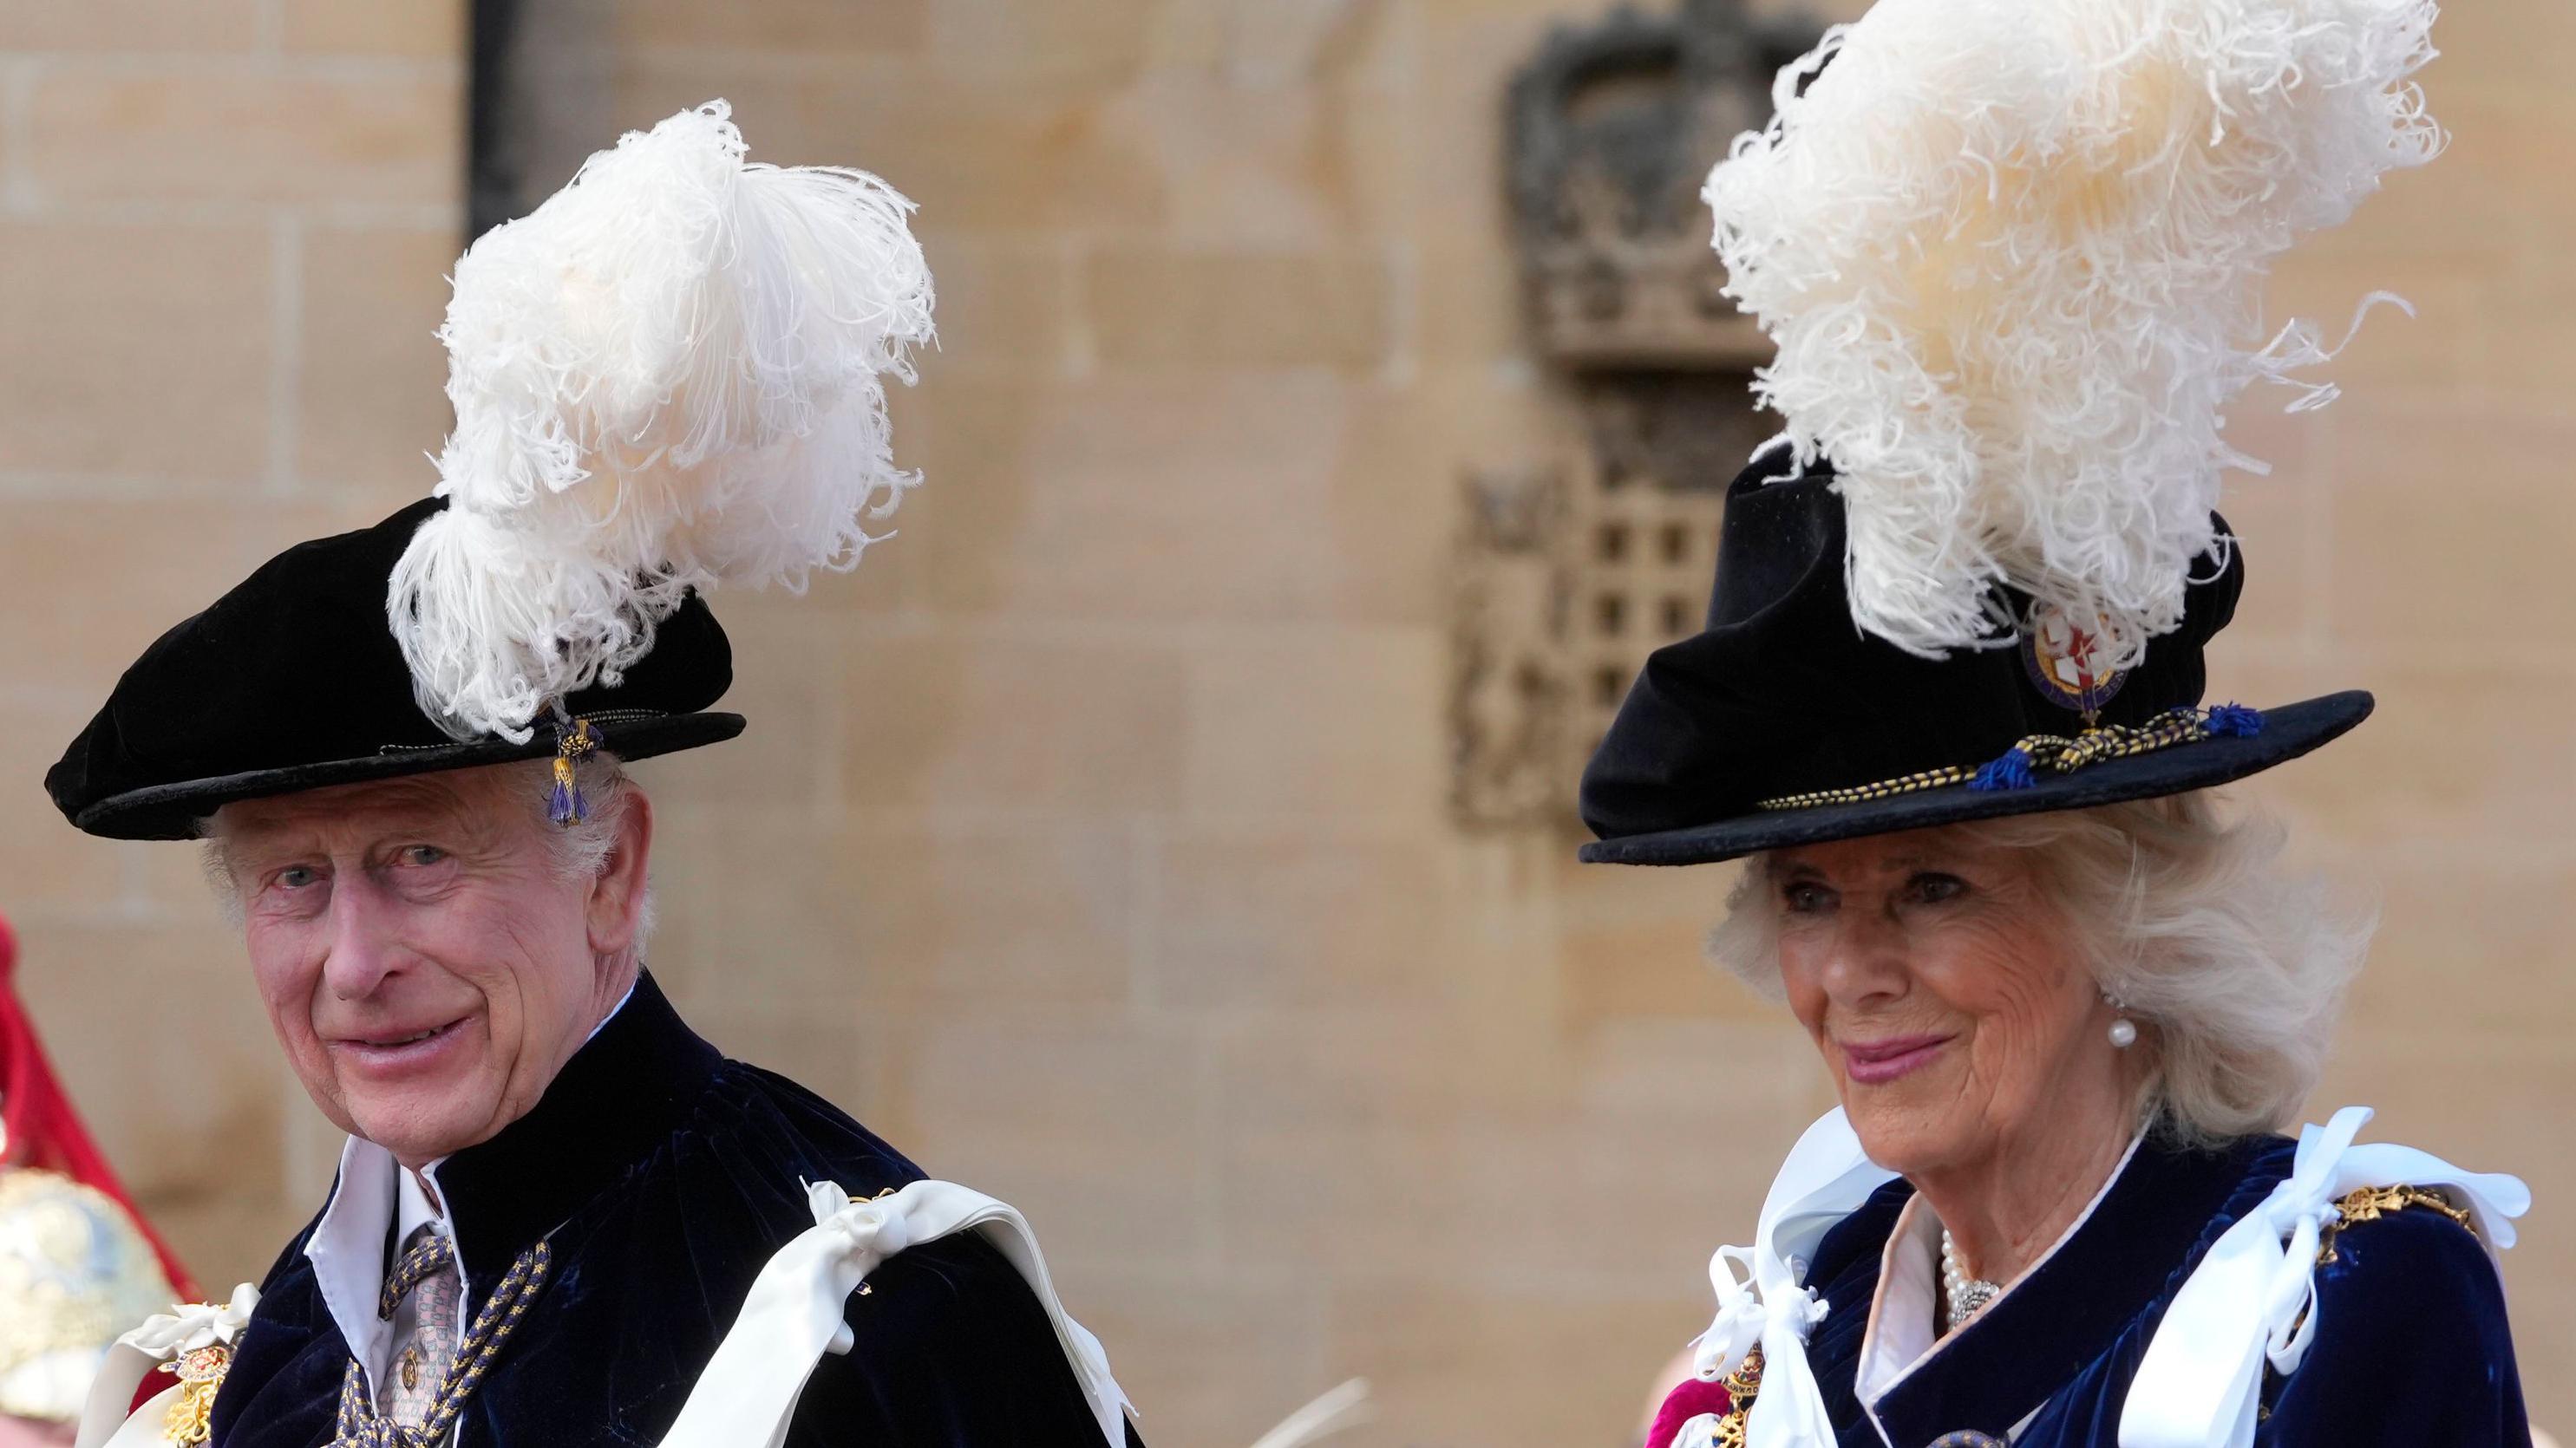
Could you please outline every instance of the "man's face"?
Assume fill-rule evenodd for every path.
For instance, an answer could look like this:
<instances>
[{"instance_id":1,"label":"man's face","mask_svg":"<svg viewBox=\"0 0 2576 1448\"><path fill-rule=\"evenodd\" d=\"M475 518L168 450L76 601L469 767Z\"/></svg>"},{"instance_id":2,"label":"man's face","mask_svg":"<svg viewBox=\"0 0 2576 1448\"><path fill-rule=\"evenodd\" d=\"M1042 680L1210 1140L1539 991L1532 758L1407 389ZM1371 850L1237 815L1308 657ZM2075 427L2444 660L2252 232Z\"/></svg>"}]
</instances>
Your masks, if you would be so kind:
<instances>
[{"instance_id":1,"label":"man's face","mask_svg":"<svg viewBox=\"0 0 2576 1448\"><path fill-rule=\"evenodd\" d=\"M218 819L227 863L239 898L256 982L288 1059L320 1109L337 1124L415 1166L487 1139L531 1108L632 978L624 963L635 919L617 860L599 879L566 879L518 772L492 767L318 790L228 806ZM636 798L619 848L640 855L649 824L630 817L648 807ZM627 871L640 889L641 858Z\"/></svg>"}]
</instances>

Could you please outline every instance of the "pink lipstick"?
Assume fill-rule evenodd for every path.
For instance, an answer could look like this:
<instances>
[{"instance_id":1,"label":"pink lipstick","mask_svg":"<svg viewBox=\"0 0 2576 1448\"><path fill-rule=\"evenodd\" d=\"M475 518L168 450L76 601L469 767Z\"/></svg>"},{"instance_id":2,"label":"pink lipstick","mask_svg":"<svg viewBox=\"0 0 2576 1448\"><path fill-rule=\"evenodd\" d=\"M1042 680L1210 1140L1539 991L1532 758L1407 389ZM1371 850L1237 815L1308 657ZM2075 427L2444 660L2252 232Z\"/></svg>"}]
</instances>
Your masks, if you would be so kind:
<instances>
[{"instance_id":1,"label":"pink lipstick","mask_svg":"<svg viewBox=\"0 0 2576 1448\"><path fill-rule=\"evenodd\" d=\"M1852 1081L1863 1084L1883 1084L1894 1081L1929 1064L1944 1046L1955 1037L1947 1035L1915 1035L1843 1044L1847 1075Z\"/></svg>"}]
</instances>

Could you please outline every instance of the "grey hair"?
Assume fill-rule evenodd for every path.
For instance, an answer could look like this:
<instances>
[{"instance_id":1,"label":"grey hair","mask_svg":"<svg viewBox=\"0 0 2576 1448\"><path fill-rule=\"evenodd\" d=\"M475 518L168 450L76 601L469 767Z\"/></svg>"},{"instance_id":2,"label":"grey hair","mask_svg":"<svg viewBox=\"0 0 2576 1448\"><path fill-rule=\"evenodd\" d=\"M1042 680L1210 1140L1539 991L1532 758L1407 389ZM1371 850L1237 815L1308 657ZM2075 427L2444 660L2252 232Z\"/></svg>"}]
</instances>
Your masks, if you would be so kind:
<instances>
[{"instance_id":1,"label":"grey hair","mask_svg":"<svg viewBox=\"0 0 2576 1448\"><path fill-rule=\"evenodd\" d=\"M578 779L586 807L581 821L560 827L552 821L553 760L544 758L492 766L496 786L529 810L549 848L558 878L567 883L597 877L605 870L627 810L642 791L619 758L602 750L578 762ZM202 864L207 879L233 926L241 926L242 909L219 813L198 823L198 833L205 846ZM657 920L656 898L648 877L640 906L633 951L639 959Z\"/></svg>"},{"instance_id":2,"label":"grey hair","mask_svg":"<svg viewBox=\"0 0 2576 1448\"><path fill-rule=\"evenodd\" d=\"M2140 1024L2153 1027L2154 1097L2171 1132L2189 1143L2212 1144L2287 1126L2321 1073L2332 1031L2376 924L2374 912L2339 897L2321 876L2289 869L2281 861L2286 831L2260 812L2225 821L2208 790L2164 798L1946 826L1976 843L2027 854L2047 894L2068 920L2096 984ZM1766 996L1779 1000L1779 906L1768 856L1749 860L1708 940L1708 954Z\"/></svg>"}]
</instances>

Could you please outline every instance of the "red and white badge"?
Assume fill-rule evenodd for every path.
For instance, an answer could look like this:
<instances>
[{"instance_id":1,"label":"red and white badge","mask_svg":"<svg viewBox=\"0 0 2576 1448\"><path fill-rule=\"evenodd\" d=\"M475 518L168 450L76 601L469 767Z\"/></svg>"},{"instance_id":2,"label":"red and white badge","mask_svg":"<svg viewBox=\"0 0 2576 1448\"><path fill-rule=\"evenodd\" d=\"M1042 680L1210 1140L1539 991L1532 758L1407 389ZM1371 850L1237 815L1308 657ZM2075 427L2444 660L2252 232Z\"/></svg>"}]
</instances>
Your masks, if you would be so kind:
<instances>
[{"instance_id":1,"label":"red and white badge","mask_svg":"<svg viewBox=\"0 0 2576 1448\"><path fill-rule=\"evenodd\" d=\"M2110 702L2123 685L2130 671L2102 667L2102 657L2107 651L2107 631L2097 623L2093 628L2081 627L2062 609L2042 602L2033 608L2020 650L2027 674L2035 688L2045 697L2064 708L2090 717Z\"/></svg>"}]
</instances>

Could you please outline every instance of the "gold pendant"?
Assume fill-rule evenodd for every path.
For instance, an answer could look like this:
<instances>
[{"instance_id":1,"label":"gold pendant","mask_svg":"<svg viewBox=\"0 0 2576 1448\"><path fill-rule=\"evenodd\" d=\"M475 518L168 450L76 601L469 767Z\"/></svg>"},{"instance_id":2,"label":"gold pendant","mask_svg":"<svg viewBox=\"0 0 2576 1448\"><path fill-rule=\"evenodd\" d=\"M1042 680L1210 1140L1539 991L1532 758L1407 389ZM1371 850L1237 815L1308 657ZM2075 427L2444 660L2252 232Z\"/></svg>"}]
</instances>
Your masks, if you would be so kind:
<instances>
[{"instance_id":1,"label":"gold pendant","mask_svg":"<svg viewBox=\"0 0 2576 1448\"><path fill-rule=\"evenodd\" d=\"M1723 1385L1730 1398L1730 1410L1716 1426L1714 1441L1718 1448L1748 1448L1749 1415L1759 1390L1764 1363L1761 1348L1754 1346L1736 1370L1724 1380Z\"/></svg>"},{"instance_id":2,"label":"gold pendant","mask_svg":"<svg viewBox=\"0 0 2576 1448\"><path fill-rule=\"evenodd\" d=\"M176 1448L195 1448L211 1439L210 1418L212 1405L232 1359L231 1347L218 1343L188 1351L174 1363L164 1364L159 1370L176 1374L181 1389L166 1414L164 1426L166 1440Z\"/></svg>"}]
</instances>

